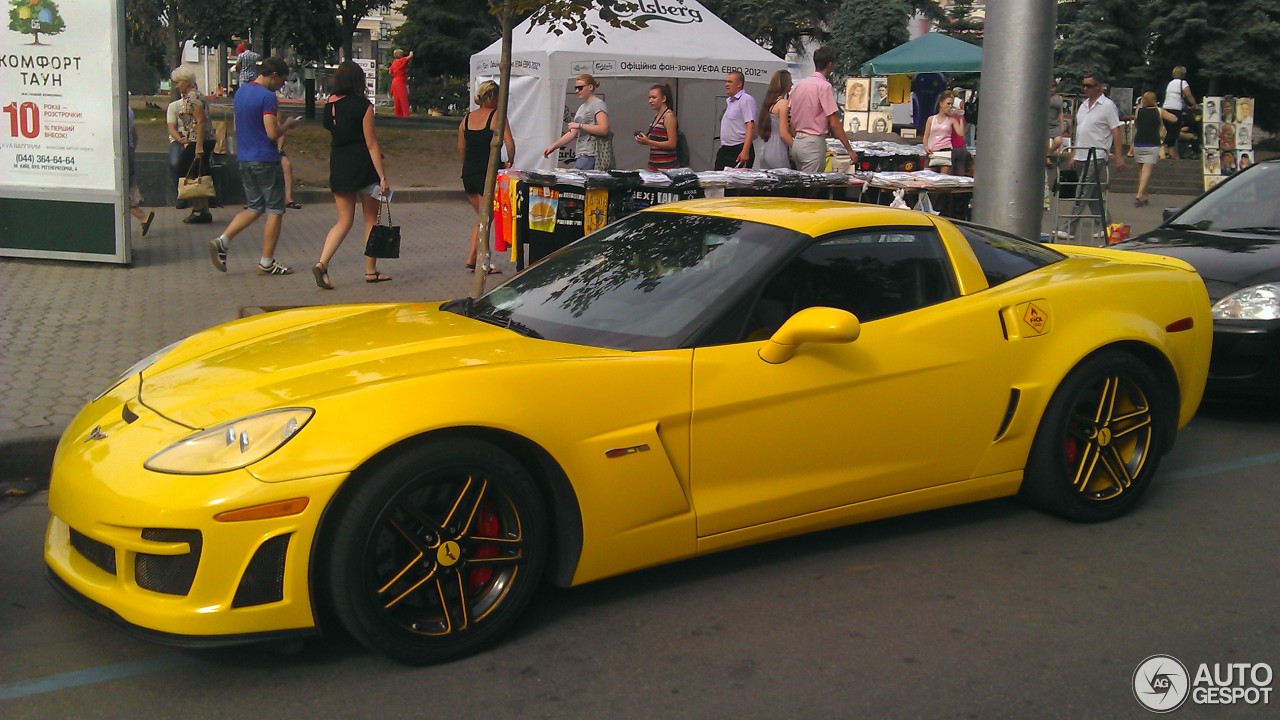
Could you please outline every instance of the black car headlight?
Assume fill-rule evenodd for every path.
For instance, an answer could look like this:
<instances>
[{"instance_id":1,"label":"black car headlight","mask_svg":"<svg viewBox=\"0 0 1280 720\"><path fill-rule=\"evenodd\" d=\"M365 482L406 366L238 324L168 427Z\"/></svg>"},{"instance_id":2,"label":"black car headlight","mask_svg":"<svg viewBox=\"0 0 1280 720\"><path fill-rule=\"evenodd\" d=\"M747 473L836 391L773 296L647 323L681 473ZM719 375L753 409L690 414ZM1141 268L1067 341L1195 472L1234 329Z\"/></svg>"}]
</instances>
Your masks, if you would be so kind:
<instances>
[{"instance_id":1,"label":"black car headlight","mask_svg":"<svg viewBox=\"0 0 1280 720\"><path fill-rule=\"evenodd\" d=\"M1231 294L1215 303L1212 308L1212 317L1216 320L1273 320L1280 319L1280 283L1265 283L1240 290Z\"/></svg>"}]
</instances>

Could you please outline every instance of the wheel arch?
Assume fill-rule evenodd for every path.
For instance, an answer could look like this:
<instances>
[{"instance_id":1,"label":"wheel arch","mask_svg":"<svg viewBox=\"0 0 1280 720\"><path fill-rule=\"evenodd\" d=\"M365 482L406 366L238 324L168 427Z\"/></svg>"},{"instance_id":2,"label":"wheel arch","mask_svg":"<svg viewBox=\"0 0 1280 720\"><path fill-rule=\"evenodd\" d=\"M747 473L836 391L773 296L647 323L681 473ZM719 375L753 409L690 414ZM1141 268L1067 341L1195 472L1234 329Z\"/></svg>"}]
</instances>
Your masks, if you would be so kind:
<instances>
[{"instance_id":1,"label":"wheel arch","mask_svg":"<svg viewBox=\"0 0 1280 720\"><path fill-rule=\"evenodd\" d=\"M311 554L309 572L311 601L317 627L339 626L329 606L329 600L319 589L325 586L327 568L323 560L327 555L335 520L365 479L373 474L406 449L424 444L463 438L485 441L511 454L532 476L545 503L553 526L550 533L552 547L546 570L546 580L558 587L569 587L576 570L583 544L583 525L577 496L566 474L549 452L528 438L507 431L478 426L434 430L404 439L385 448L367 460L353 471L322 513Z\"/></svg>"}]
</instances>

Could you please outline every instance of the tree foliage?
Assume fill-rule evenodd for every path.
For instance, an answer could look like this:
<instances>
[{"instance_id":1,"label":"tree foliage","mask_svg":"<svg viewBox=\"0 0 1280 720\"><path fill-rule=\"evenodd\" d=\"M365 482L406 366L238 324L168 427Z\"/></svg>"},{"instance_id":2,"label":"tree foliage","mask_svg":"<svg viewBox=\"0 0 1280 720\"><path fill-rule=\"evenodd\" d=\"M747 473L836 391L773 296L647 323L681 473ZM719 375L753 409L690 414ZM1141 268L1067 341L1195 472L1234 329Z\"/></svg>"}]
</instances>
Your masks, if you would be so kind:
<instances>
[{"instance_id":1,"label":"tree foliage","mask_svg":"<svg viewBox=\"0 0 1280 720\"><path fill-rule=\"evenodd\" d=\"M393 35L393 41L399 48L416 53L409 70L415 78L430 76L463 76L469 74L469 57L501 37L501 27L486 4L453 0L407 0L401 8L406 20Z\"/></svg>"},{"instance_id":2,"label":"tree foliage","mask_svg":"<svg viewBox=\"0 0 1280 720\"><path fill-rule=\"evenodd\" d=\"M829 44L836 54L835 77L858 74L861 64L908 41L909 37L908 22L916 11L908 0L876 0L872 2L861 0L845 0L833 18L831 36Z\"/></svg>"},{"instance_id":3,"label":"tree foliage","mask_svg":"<svg viewBox=\"0 0 1280 720\"><path fill-rule=\"evenodd\" d=\"M841 0L705 0L703 5L742 34L760 44L778 57L784 57L790 51L801 51L806 38L824 42L829 38L830 21L841 4Z\"/></svg>"},{"instance_id":4,"label":"tree foliage","mask_svg":"<svg viewBox=\"0 0 1280 720\"><path fill-rule=\"evenodd\" d=\"M960 39L975 45L981 46L984 27L984 20L976 15L974 11L974 0L954 0L945 10L945 20L941 25L941 32L953 38Z\"/></svg>"}]
</instances>

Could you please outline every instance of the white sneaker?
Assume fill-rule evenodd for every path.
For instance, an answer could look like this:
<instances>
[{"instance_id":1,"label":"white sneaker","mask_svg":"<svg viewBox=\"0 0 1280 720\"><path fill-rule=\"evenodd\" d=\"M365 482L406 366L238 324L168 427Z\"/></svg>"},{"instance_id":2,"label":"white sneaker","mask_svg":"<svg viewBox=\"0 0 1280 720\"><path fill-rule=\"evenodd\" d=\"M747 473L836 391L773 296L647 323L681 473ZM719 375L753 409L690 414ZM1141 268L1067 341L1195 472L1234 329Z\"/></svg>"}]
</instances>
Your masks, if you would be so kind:
<instances>
[{"instance_id":1,"label":"white sneaker","mask_svg":"<svg viewBox=\"0 0 1280 720\"><path fill-rule=\"evenodd\" d=\"M1054 234L1057 239L1062 240L1068 240L1072 238L1071 234L1064 230L1057 230Z\"/></svg>"},{"instance_id":2,"label":"white sneaker","mask_svg":"<svg viewBox=\"0 0 1280 720\"><path fill-rule=\"evenodd\" d=\"M271 265L267 266L264 266L258 263L258 272L267 275L285 275L292 274L292 270L273 259Z\"/></svg>"}]
</instances>

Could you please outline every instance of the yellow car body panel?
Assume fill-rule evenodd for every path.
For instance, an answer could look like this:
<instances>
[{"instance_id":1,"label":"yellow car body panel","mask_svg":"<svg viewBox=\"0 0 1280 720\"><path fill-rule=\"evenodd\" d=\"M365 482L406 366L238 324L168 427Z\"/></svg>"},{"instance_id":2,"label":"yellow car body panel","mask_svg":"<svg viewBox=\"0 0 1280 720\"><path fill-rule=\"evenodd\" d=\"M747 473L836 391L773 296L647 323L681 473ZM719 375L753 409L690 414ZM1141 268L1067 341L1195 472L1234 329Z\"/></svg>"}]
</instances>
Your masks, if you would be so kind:
<instances>
[{"instance_id":1,"label":"yellow car body panel","mask_svg":"<svg viewBox=\"0 0 1280 720\"><path fill-rule=\"evenodd\" d=\"M1211 322L1203 284L1187 264L1158 256L1065 247L1065 259L990 288L972 248L952 224L924 214L862 205L727 199L662 206L651 211L719 215L794 229L814 237L861 225L936 228L951 262L959 296L935 305L863 323L853 342L801 344L783 363L760 359L766 340L665 350L634 352L535 339L422 303L313 308L257 316L196 334L83 409L65 432L55 457L45 555L48 566L65 585L138 627L171 635L214 637L306 628L315 624L311 580L326 515L383 458L404 445L462 432L541 451L565 480L582 535L566 581L571 585L752 542L915 511L1015 494L1046 405L1071 368L1102 348L1122 345L1167 368L1179 385L1178 424L1185 426L1198 406L1208 365ZM247 467L186 476L144 469L149 457L197 432L271 408L310 407L315 415L279 449ZM143 589L133 579L138 553L173 554L178 546L141 537L145 528L200 530L206 547L189 594L177 596ZM289 535L282 600L235 608L232 601L255 552L267 539ZM310 501L301 513L244 522L219 522L215 514L297 498ZM114 575L72 549L72 530L110 549L117 569ZM1162 283L1178 292L1152 293Z\"/></svg>"}]
</instances>

